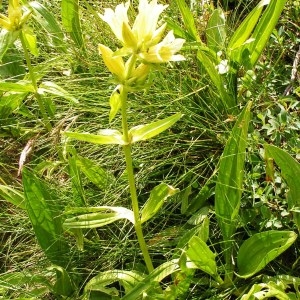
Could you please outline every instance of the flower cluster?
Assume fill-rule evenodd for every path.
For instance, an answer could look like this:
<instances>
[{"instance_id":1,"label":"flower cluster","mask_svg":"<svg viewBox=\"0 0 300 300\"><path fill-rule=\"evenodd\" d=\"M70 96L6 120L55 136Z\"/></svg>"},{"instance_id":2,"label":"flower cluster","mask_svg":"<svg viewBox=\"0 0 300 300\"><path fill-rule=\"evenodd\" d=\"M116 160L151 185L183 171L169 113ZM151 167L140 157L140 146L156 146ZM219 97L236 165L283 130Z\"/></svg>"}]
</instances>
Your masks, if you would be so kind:
<instances>
[{"instance_id":1,"label":"flower cluster","mask_svg":"<svg viewBox=\"0 0 300 300\"><path fill-rule=\"evenodd\" d=\"M168 5L157 4L157 0L147 1L149 0L140 0L138 10L138 14L132 26L129 25L128 10L131 2L122 3L116 6L115 11L109 8L104 10L104 14L100 16L109 26L123 47L115 52L103 45L99 45L99 51L102 55L105 63L108 68L121 82L133 78L142 82L147 76L150 70L149 64L163 63L171 61L179 61L184 60L184 56L176 54L182 47L185 39L175 38L173 31L168 32L165 36L166 27L166 23L158 27L159 16ZM136 69L134 63L129 59L125 65L122 56L132 55L136 57L135 59L142 62Z\"/></svg>"},{"instance_id":2,"label":"flower cluster","mask_svg":"<svg viewBox=\"0 0 300 300\"><path fill-rule=\"evenodd\" d=\"M8 31L16 31L20 29L21 29L28 19L30 17L31 11L27 11L23 14L21 5L19 0L9 0L8 9L8 16L6 16L2 14L0 14L0 26Z\"/></svg>"}]
</instances>

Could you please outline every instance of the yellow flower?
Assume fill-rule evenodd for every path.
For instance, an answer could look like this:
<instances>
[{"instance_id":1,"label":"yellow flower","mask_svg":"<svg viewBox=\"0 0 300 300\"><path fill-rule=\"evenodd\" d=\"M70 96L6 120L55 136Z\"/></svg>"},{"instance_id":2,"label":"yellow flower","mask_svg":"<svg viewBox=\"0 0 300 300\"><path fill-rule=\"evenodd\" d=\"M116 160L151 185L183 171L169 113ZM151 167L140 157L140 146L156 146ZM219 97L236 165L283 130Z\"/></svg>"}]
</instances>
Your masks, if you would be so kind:
<instances>
[{"instance_id":1,"label":"yellow flower","mask_svg":"<svg viewBox=\"0 0 300 300\"><path fill-rule=\"evenodd\" d=\"M162 63L172 61L181 61L186 59L181 55L175 55L175 53L179 51L182 47L185 41L184 39L176 38L175 37L173 33L173 31L170 31L163 40L163 41L151 47L145 51L139 54L139 57L144 61L150 63Z\"/></svg>"},{"instance_id":2,"label":"yellow flower","mask_svg":"<svg viewBox=\"0 0 300 300\"><path fill-rule=\"evenodd\" d=\"M125 71L125 66L122 57L118 56L114 56L114 52L109 48L101 44L97 47L99 47L99 53L102 54L103 59L105 64L111 73L112 73L117 76L120 81L126 80L125 79L126 74Z\"/></svg>"},{"instance_id":3,"label":"yellow flower","mask_svg":"<svg viewBox=\"0 0 300 300\"><path fill-rule=\"evenodd\" d=\"M22 8L20 4L19 0L9 0L8 9L8 17L2 14L0 14L0 26L5 29L9 31L16 31L22 28L22 27L28 19L30 17L31 11L26 11L23 15L22 10Z\"/></svg>"}]
</instances>

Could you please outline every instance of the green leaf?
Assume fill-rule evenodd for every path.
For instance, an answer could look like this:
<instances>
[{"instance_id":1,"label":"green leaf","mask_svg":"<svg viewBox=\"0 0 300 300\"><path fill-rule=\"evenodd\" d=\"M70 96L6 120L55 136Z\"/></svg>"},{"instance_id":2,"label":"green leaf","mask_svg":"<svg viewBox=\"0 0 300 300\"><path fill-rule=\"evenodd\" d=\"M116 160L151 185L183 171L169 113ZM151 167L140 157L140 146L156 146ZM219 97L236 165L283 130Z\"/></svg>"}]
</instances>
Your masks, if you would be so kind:
<instances>
[{"instance_id":1,"label":"green leaf","mask_svg":"<svg viewBox=\"0 0 300 300\"><path fill-rule=\"evenodd\" d=\"M165 119L154 122L149 124L136 126L130 129L129 131L129 135L131 138L131 143L132 143L149 139L159 134L169 128L183 116L183 114L179 113L177 113Z\"/></svg>"},{"instance_id":2,"label":"green leaf","mask_svg":"<svg viewBox=\"0 0 300 300\"><path fill-rule=\"evenodd\" d=\"M105 190L109 184L115 180L114 176L99 166L93 161L87 158L82 157L78 155L76 157L76 163L77 165L83 173L87 176L89 180L101 189Z\"/></svg>"},{"instance_id":3,"label":"green leaf","mask_svg":"<svg viewBox=\"0 0 300 300\"><path fill-rule=\"evenodd\" d=\"M265 144L264 149L265 147L265 151L266 161L270 158L274 158L276 164L280 167L283 178L285 179L289 187L288 198L287 196L289 209L293 210L293 208L299 209L300 205L300 164L295 160L287 153L285 151L274 146ZM294 211L293 214L294 220L299 230L300 228L300 215L299 211Z\"/></svg>"},{"instance_id":4,"label":"green leaf","mask_svg":"<svg viewBox=\"0 0 300 300\"><path fill-rule=\"evenodd\" d=\"M109 104L110 102L110 107L111 107L109 115L109 122L111 122L114 118L120 109L121 107L121 97L120 88L118 85L112 93L110 97Z\"/></svg>"},{"instance_id":5,"label":"green leaf","mask_svg":"<svg viewBox=\"0 0 300 300\"><path fill-rule=\"evenodd\" d=\"M122 207L102 206L98 207L78 208L68 209L65 214L80 214L76 216L66 219L63 225L66 228L96 228L101 227L114 222L121 219L125 219L129 220L134 225L134 216L132 211L126 208ZM113 212L106 212L111 211Z\"/></svg>"},{"instance_id":6,"label":"green leaf","mask_svg":"<svg viewBox=\"0 0 300 300\"><path fill-rule=\"evenodd\" d=\"M4 29L3 28L0 32L0 62L7 51L13 44L19 36L19 31L8 31Z\"/></svg>"},{"instance_id":7,"label":"green leaf","mask_svg":"<svg viewBox=\"0 0 300 300\"><path fill-rule=\"evenodd\" d=\"M125 145L126 143L124 142L122 134L117 130L109 129L99 130L99 134L82 133L68 132L66 132L62 133L68 137L82 141L88 142L96 144L112 144Z\"/></svg>"},{"instance_id":8,"label":"green leaf","mask_svg":"<svg viewBox=\"0 0 300 300\"><path fill-rule=\"evenodd\" d=\"M263 13L261 18L254 30L252 37L254 40L248 47L250 54L250 60L253 67L259 58L265 47L265 46L269 39L277 23L283 9L284 9L287 0L270 0L270 2L266 9Z\"/></svg>"},{"instance_id":9,"label":"green leaf","mask_svg":"<svg viewBox=\"0 0 300 300\"><path fill-rule=\"evenodd\" d=\"M63 238L63 231L61 219L61 208L59 205L59 200L52 190L40 180L32 173L28 170L25 167L22 172L22 177L27 211L35 233L37 239L46 256L54 264L64 267L70 262L66 255L69 249L68 246Z\"/></svg>"},{"instance_id":10,"label":"green leaf","mask_svg":"<svg viewBox=\"0 0 300 300\"><path fill-rule=\"evenodd\" d=\"M10 187L6 185L0 185L0 196L7 201L16 206L22 209L26 209L25 201L23 193L14 188Z\"/></svg>"},{"instance_id":11,"label":"green leaf","mask_svg":"<svg viewBox=\"0 0 300 300\"><path fill-rule=\"evenodd\" d=\"M217 272L217 267L215 259L216 256L210 249L202 239L196 236L193 236L189 242L188 251L187 249L186 253L188 257L195 266L211 276L215 277L218 275Z\"/></svg>"},{"instance_id":12,"label":"green leaf","mask_svg":"<svg viewBox=\"0 0 300 300\"><path fill-rule=\"evenodd\" d=\"M182 15L184 24L190 36L196 41L200 41L200 37L198 35L198 31L195 24L194 17L191 11L185 1L186 0L175 0L175 1L179 8Z\"/></svg>"},{"instance_id":13,"label":"green leaf","mask_svg":"<svg viewBox=\"0 0 300 300\"><path fill-rule=\"evenodd\" d=\"M147 221L153 217L159 210L168 197L169 197L175 194L180 190L173 187L164 183L161 183L161 184L157 186L151 191L150 196L146 203L141 212L141 223L143 223Z\"/></svg>"},{"instance_id":14,"label":"green leaf","mask_svg":"<svg viewBox=\"0 0 300 300\"><path fill-rule=\"evenodd\" d=\"M44 6L40 3L36 1L31 1L29 4L31 8L32 8L34 12L33 16L42 27L46 30L48 34L47 35L50 39L52 43L52 47L53 46L59 47L65 51L66 51L64 43L64 35L60 27L53 14Z\"/></svg>"},{"instance_id":15,"label":"green leaf","mask_svg":"<svg viewBox=\"0 0 300 300\"><path fill-rule=\"evenodd\" d=\"M108 271L102 272L96 276L91 279L85 286L84 291L86 293L92 290L101 291L107 294L115 293L118 291L110 289L108 286L118 281L124 288L126 293L130 291L139 282L145 277L139 273L135 271L115 270L110 270Z\"/></svg>"},{"instance_id":16,"label":"green leaf","mask_svg":"<svg viewBox=\"0 0 300 300\"><path fill-rule=\"evenodd\" d=\"M78 48L85 51L84 39L83 38L81 27L79 9L79 1L77 0L62 0L61 3L61 9L62 23L66 31L68 32Z\"/></svg>"},{"instance_id":17,"label":"green leaf","mask_svg":"<svg viewBox=\"0 0 300 300\"><path fill-rule=\"evenodd\" d=\"M54 270L56 273L56 281L53 287L54 292L59 295L62 296L71 296L74 291L74 284L68 273L64 268L57 266L53 266L48 269L50 270Z\"/></svg>"},{"instance_id":18,"label":"green leaf","mask_svg":"<svg viewBox=\"0 0 300 300\"><path fill-rule=\"evenodd\" d=\"M237 263L240 277L247 278L252 276L261 270L270 262L276 258L293 244L297 237L297 234L292 231L278 231L273 230L255 234L245 241L241 246L238 252L237 259Z\"/></svg>"},{"instance_id":19,"label":"green leaf","mask_svg":"<svg viewBox=\"0 0 300 300\"><path fill-rule=\"evenodd\" d=\"M24 38L25 43L30 52L35 56L38 56L37 40L35 34L33 34L33 32L31 28L27 27L24 27L26 28L22 30Z\"/></svg>"},{"instance_id":20,"label":"green leaf","mask_svg":"<svg viewBox=\"0 0 300 300\"><path fill-rule=\"evenodd\" d=\"M231 51L244 45L244 44L249 38L252 33L253 30L257 23L262 11L263 7L268 4L271 0L263 0L259 2L259 3L247 16L240 25L235 31L228 44L227 48ZM231 57L234 59L235 61L235 57ZM237 55L236 52L235 55Z\"/></svg>"},{"instance_id":21,"label":"green leaf","mask_svg":"<svg viewBox=\"0 0 300 300\"><path fill-rule=\"evenodd\" d=\"M222 9L220 8L216 8L212 13L207 24L206 31L205 29L206 34L207 42L208 47L216 52L217 52L223 49L226 38L226 34L225 25L226 21L224 13Z\"/></svg>"},{"instance_id":22,"label":"green leaf","mask_svg":"<svg viewBox=\"0 0 300 300\"><path fill-rule=\"evenodd\" d=\"M215 192L215 208L217 219L225 241L231 239L232 235L235 231L237 218L239 211L242 192L243 178L245 155L247 143L247 139L248 127L250 119L250 108L252 103L250 101L241 113L232 131L231 135L226 144L224 151L220 160L220 164Z\"/></svg>"},{"instance_id":23,"label":"green leaf","mask_svg":"<svg viewBox=\"0 0 300 300\"><path fill-rule=\"evenodd\" d=\"M126 300L139 299L139 297L142 293L147 292L150 288L154 286L155 287L154 283L156 282L160 282L165 278L175 272L179 271L178 259L174 260L172 260L165 263L164 263L158 267L148 275L141 281L134 286L122 299L122 300Z\"/></svg>"},{"instance_id":24,"label":"green leaf","mask_svg":"<svg viewBox=\"0 0 300 300\"><path fill-rule=\"evenodd\" d=\"M61 87L54 83L49 81L44 81L46 82L43 82L39 85L38 92L40 94L48 93L53 95L61 97L70 101L74 103L78 103L78 100Z\"/></svg>"},{"instance_id":25,"label":"green leaf","mask_svg":"<svg viewBox=\"0 0 300 300\"><path fill-rule=\"evenodd\" d=\"M33 86L30 82L24 81L20 81L15 83L13 82L1 82L0 86L0 90L2 91L17 92L30 92L34 93L35 91L34 87Z\"/></svg>"}]
</instances>

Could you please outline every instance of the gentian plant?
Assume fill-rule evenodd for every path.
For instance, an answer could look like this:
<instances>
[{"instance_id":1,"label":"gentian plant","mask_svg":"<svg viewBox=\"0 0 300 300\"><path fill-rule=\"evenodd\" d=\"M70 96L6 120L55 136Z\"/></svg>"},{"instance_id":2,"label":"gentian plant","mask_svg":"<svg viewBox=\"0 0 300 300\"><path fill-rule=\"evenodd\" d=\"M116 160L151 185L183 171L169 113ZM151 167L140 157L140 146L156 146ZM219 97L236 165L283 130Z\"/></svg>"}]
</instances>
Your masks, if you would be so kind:
<instances>
[{"instance_id":1,"label":"gentian plant","mask_svg":"<svg viewBox=\"0 0 300 300\"><path fill-rule=\"evenodd\" d=\"M147 87L147 80L152 69L158 64L185 60L182 55L176 54L182 47L185 41L184 39L175 38L173 31L166 32L166 22L158 28L158 22L160 15L168 5L158 4L156 0L149 1L141 0L139 4L139 13L131 27L128 16L128 10L130 6L130 2L123 3L116 6L115 10L105 9L104 14L100 14L101 19L107 23L122 47L114 51L101 43L98 48L105 64L114 77L115 88L110 97L110 108L109 121L113 120L117 113L121 111L122 123L122 130L112 129L101 130L98 135L86 133L65 132L65 136L97 144L114 144L123 146L126 163L126 168L131 199L132 210L122 207L111 207L107 206L69 209L67 214L76 214L76 216L67 219L64 224L66 228L92 228L99 227L124 218L133 223L142 254L149 273L154 270L153 264L149 254L142 230L142 224L155 215L159 210L166 198L176 193L177 189L163 183L153 189L148 200L141 211L139 207L132 161L131 148L134 143L152 138L167 129L183 116L180 112L166 118L152 123L135 126L129 129L127 113L127 105L129 93L141 91Z\"/></svg>"}]
</instances>

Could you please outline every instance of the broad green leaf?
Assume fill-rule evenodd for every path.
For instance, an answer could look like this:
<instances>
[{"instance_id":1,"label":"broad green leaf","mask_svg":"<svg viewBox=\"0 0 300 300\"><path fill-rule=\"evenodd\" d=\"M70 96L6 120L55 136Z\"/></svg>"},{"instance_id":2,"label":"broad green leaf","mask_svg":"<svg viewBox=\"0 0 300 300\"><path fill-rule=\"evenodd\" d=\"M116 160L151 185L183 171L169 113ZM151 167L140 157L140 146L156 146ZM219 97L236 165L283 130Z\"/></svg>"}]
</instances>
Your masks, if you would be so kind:
<instances>
[{"instance_id":1,"label":"broad green leaf","mask_svg":"<svg viewBox=\"0 0 300 300\"><path fill-rule=\"evenodd\" d=\"M68 137L82 141L88 142L96 144L112 144L125 145L126 143L124 142L122 134L117 130L107 129L103 130L100 130L98 134L83 133L69 132L62 133Z\"/></svg>"},{"instance_id":2,"label":"broad green leaf","mask_svg":"<svg viewBox=\"0 0 300 300\"><path fill-rule=\"evenodd\" d=\"M78 155L76 157L76 163L79 169L87 176L89 180L101 189L105 190L109 184L115 180L114 176L99 166L93 161L87 158L82 157Z\"/></svg>"},{"instance_id":3,"label":"broad green leaf","mask_svg":"<svg viewBox=\"0 0 300 300\"><path fill-rule=\"evenodd\" d=\"M78 101L75 97L71 95L65 90L64 89L53 82L47 81L40 83L38 90L38 93L41 94L47 93L64 98L74 103L78 103Z\"/></svg>"},{"instance_id":4,"label":"broad green leaf","mask_svg":"<svg viewBox=\"0 0 300 300\"><path fill-rule=\"evenodd\" d=\"M80 48L81 50L85 50L84 40L83 39L80 20L79 7L79 0L62 0L61 3L61 9L62 23L65 29L70 35L73 40L79 49Z\"/></svg>"},{"instance_id":5,"label":"broad green leaf","mask_svg":"<svg viewBox=\"0 0 300 300\"><path fill-rule=\"evenodd\" d=\"M295 208L298 210L300 206L300 164L295 160L287 153L285 151L274 146L265 144L264 149L265 147L265 152L266 160L273 158L278 166L280 167L283 178L285 179L287 183L289 188L288 197L287 196L289 209L293 210ZM294 220L299 230L300 228L300 215L299 211L294 211L293 214Z\"/></svg>"},{"instance_id":6,"label":"broad green leaf","mask_svg":"<svg viewBox=\"0 0 300 300\"><path fill-rule=\"evenodd\" d=\"M31 53L32 54L35 56L38 56L37 40L35 34L34 34L32 29L28 27L24 27L26 28L22 30L23 37L27 47Z\"/></svg>"},{"instance_id":7,"label":"broad green leaf","mask_svg":"<svg viewBox=\"0 0 300 300\"><path fill-rule=\"evenodd\" d=\"M109 122L111 122L114 118L120 109L121 107L121 97L120 88L118 85L112 93L110 97L109 104L110 102L110 107L111 107L109 115Z\"/></svg>"},{"instance_id":8,"label":"broad green leaf","mask_svg":"<svg viewBox=\"0 0 300 300\"><path fill-rule=\"evenodd\" d=\"M227 48L231 51L244 45L244 44L251 35L253 30L257 23L262 11L263 7L268 4L271 0L263 0L259 2L259 3L247 16L235 31L230 40L228 44ZM235 60L234 56L233 59Z\"/></svg>"},{"instance_id":9,"label":"broad green leaf","mask_svg":"<svg viewBox=\"0 0 300 300\"><path fill-rule=\"evenodd\" d=\"M0 196L7 201L13 204L22 209L26 209L25 201L23 193L14 188L10 187L6 185L0 185Z\"/></svg>"},{"instance_id":10,"label":"broad green leaf","mask_svg":"<svg viewBox=\"0 0 300 300\"><path fill-rule=\"evenodd\" d=\"M197 225L203 222L207 217L209 213L209 208L208 206L204 206L191 216L187 223L191 225Z\"/></svg>"},{"instance_id":11,"label":"broad green leaf","mask_svg":"<svg viewBox=\"0 0 300 300\"><path fill-rule=\"evenodd\" d=\"M293 244L297 237L297 234L292 231L278 231L273 230L255 234L245 241L241 246L238 252L237 259L237 263L240 277L247 278L252 276L261 270L270 262L276 258Z\"/></svg>"},{"instance_id":12,"label":"broad green leaf","mask_svg":"<svg viewBox=\"0 0 300 300\"><path fill-rule=\"evenodd\" d=\"M195 266L211 276L216 277L217 275L217 267L215 259L216 256L210 249L202 239L196 236L193 236L189 242L188 244L188 248L186 252L187 255L191 262L195 264Z\"/></svg>"},{"instance_id":13,"label":"broad green leaf","mask_svg":"<svg viewBox=\"0 0 300 300\"><path fill-rule=\"evenodd\" d=\"M64 224L63 224L65 228L94 228L101 227L114 222L121 219L125 219L129 220L134 225L134 216L132 211L126 208L122 207L101 206L99 207L75 208L66 210L66 214L78 214L74 217L72 217L65 220Z\"/></svg>"},{"instance_id":14,"label":"broad green leaf","mask_svg":"<svg viewBox=\"0 0 300 300\"><path fill-rule=\"evenodd\" d=\"M64 39L64 35L60 27L53 14L44 6L40 3L36 1L31 1L29 4L34 11L33 18L37 20L37 21L48 33L48 35L51 41L53 46L59 47L65 51Z\"/></svg>"},{"instance_id":15,"label":"broad green leaf","mask_svg":"<svg viewBox=\"0 0 300 300\"><path fill-rule=\"evenodd\" d=\"M7 51L13 44L16 40L18 37L20 32L18 31L8 31L4 29L3 28L0 32L0 62Z\"/></svg>"},{"instance_id":16,"label":"broad green leaf","mask_svg":"<svg viewBox=\"0 0 300 300\"><path fill-rule=\"evenodd\" d=\"M281 14L281 13L285 6L287 0L270 0L270 2L266 9L263 13L261 18L259 22L255 28L253 33L251 37L255 40L250 44L248 48L250 53L250 60L253 67L259 58L275 27Z\"/></svg>"},{"instance_id":17,"label":"broad green leaf","mask_svg":"<svg viewBox=\"0 0 300 300\"><path fill-rule=\"evenodd\" d=\"M185 1L186 0L175 0L175 1L179 8L183 19L184 24L190 36L192 36L195 41L200 41L200 38L198 34L198 31L195 24L194 17L191 11Z\"/></svg>"},{"instance_id":18,"label":"broad green leaf","mask_svg":"<svg viewBox=\"0 0 300 300\"><path fill-rule=\"evenodd\" d=\"M175 259L162 264L153 271L142 280L133 287L122 299L122 300L126 300L139 299L139 296L143 293L148 291L153 286L155 282L160 282L165 278L175 272L179 271L178 259Z\"/></svg>"},{"instance_id":19,"label":"broad green leaf","mask_svg":"<svg viewBox=\"0 0 300 300\"><path fill-rule=\"evenodd\" d=\"M129 135L131 139L131 143L132 143L149 139L161 133L169 128L183 116L181 113L177 113L165 119L157 121L156 122L144 125L135 126L129 130Z\"/></svg>"},{"instance_id":20,"label":"broad green leaf","mask_svg":"<svg viewBox=\"0 0 300 300\"><path fill-rule=\"evenodd\" d=\"M141 223L143 223L147 221L153 217L159 210L168 197L169 197L177 193L179 190L171 186L164 183L161 183L161 184L157 186L151 191L149 199L148 199L143 208L141 212Z\"/></svg>"},{"instance_id":21,"label":"broad green leaf","mask_svg":"<svg viewBox=\"0 0 300 300\"><path fill-rule=\"evenodd\" d=\"M3 82L3 80L0 84L0 89L1 91L18 92L30 92L34 93L35 91L34 87L33 86L30 82L22 81L16 82Z\"/></svg>"},{"instance_id":22,"label":"broad green leaf","mask_svg":"<svg viewBox=\"0 0 300 300\"><path fill-rule=\"evenodd\" d=\"M67 244L63 238L63 230L61 220L61 212L62 208L59 205L59 200L52 190L47 186L31 172L25 168L22 170L22 176L25 200L26 200L26 208L38 241L45 254L52 263L64 267L69 263L67 256L66 255L69 249Z\"/></svg>"},{"instance_id":23,"label":"broad green leaf","mask_svg":"<svg viewBox=\"0 0 300 300\"><path fill-rule=\"evenodd\" d=\"M232 235L235 231L237 218L239 211L242 192L243 179L245 156L247 141L248 126L250 119L250 112L251 102L246 105L246 106L241 113L233 129L230 137L227 142L220 161L220 165L218 173L217 183L215 189L215 208L217 219L225 241L231 239Z\"/></svg>"},{"instance_id":24,"label":"broad green leaf","mask_svg":"<svg viewBox=\"0 0 300 300\"><path fill-rule=\"evenodd\" d=\"M118 281L124 288L126 293L130 291L139 281L143 280L144 276L136 271L114 270L110 270L108 271L99 273L98 275L94 277L89 281L87 283L84 289L85 293L89 292L91 290L101 291L109 294L113 291L108 286Z\"/></svg>"},{"instance_id":25,"label":"broad green leaf","mask_svg":"<svg viewBox=\"0 0 300 300\"><path fill-rule=\"evenodd\" d=\"M53 286L53 289L55 293L61 296L71 296L75 289L74 283L73 282L67 271L63 268L58 266L53 266L48 269L50 270L54 270L56 274L56 280Z\"/></svg>"},{"instance_id":26,"label":"broad green leaf","mask_svg":"<svg viewBox=\"0 0 300 300\"><path fill-rule=\"evenodd\" d=\"M225 25L226 21L224 11L220 8L216 8L213 12L210 17L205 31L206 33L207 44L209 48L215 50L213 51L217 52L223 49L226 38L226 32Z\"/></svg>"}]
</instances>

